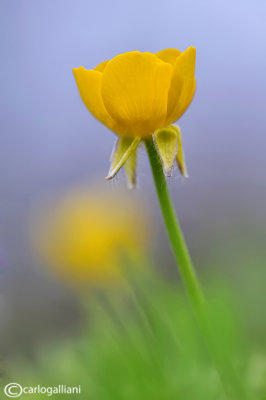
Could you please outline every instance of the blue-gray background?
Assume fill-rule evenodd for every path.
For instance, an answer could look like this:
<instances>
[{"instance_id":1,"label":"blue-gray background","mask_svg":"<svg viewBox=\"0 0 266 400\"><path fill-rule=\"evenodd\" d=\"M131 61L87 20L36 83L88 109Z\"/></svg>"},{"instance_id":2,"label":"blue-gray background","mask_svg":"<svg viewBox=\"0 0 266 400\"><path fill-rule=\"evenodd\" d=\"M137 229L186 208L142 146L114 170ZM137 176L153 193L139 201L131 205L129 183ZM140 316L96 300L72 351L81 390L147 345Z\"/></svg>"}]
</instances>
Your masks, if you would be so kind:
<instances>
[{"instance_id":1,"label":"blue-gray background","mask_svg":"<svg viewBox=\"0 0 266 400\"><path fill-rule=\"evenodd\" d=\"M195 98L187 113L180 119L190 179L184 182L176 173L170 186L194 257L200 267L213 264L213 268L223 269L230 279L235 269L241 281L241 264L247 261L251 268L258 257L264 265L266 222L266 156L266 41L266 4L264 0L222 0L106 1L66 0L1 0L1 125L0 148L0 244L2 293L1 308L2 335L10 336L10 326L16 327L18 315L32 314L34 318L41 313L44 320L54 318L54 305L59 303L58 310L69 310L68 296L53 289L35 276L28 253L26 236L27 216L35 201L50 192L62 190L72 184L103 178L108 168L108 160L115 136L91 116L81 102L72 73L72 68L81 66L92 68L102 61L122 52L135 50L155 52L164 48L173 47L183 50L193 44L197 49L197 90ZM139 187L145 197L150 198L152 207L156 208L148 165L142 152L139 169ZM120 176L114 185L118 188L126 183ZM161 258L166 245L162 230ZM30 330L25 333L25 341L32 334Z\"/></svg>"}]
</instances>

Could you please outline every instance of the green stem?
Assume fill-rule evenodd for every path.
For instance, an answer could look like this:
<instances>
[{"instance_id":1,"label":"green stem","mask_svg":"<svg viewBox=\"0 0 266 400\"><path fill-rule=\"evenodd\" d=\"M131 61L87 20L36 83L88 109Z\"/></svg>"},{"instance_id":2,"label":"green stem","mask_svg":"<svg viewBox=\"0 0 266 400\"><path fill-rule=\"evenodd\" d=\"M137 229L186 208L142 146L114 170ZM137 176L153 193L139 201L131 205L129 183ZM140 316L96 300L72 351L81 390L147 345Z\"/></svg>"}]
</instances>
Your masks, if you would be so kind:
<instances>
[{"instance_id":1,"label":"green stem","mask_svg":"<svg viewBox=\"0 0 266 400\"><path fill-rule=\"evenodd\" d=\"M196 309L202 316L204 297L194 269L192 263L187 246L171 201L165 177L160 159L152 138L145 142L149 158L157 193L160 205L167 231L175 258L179 267L184 284L191 301Z\"/></svg>"},{"instance_id":2,"label":"green stem","mask_svg":"<svg viewBox=\"0 0 266 400\"><path fill-rule=\"evenodd\" d=\"M211 355L216 365L217 370L219 373L224 391L229 398L244 400L245 396L242 386L231 364L230 360L224 360L217 352L211 325L207 313L206 302L194 269L185 240L172 204L167 185L160 158L152 138L146 140L145 143L150 162L151 167L156 189L160 205L166 228L175 258L180 270L183 282L194 309L197 320Z\"/></svg>"}]
</instances>

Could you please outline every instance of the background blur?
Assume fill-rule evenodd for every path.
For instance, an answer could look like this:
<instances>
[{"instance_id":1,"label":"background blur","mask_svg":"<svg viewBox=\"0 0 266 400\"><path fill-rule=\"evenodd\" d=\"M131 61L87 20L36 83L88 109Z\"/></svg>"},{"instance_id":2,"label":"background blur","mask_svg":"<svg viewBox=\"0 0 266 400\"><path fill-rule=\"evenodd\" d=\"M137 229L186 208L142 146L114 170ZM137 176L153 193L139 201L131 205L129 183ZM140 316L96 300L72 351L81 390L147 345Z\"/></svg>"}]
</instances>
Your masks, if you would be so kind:
<instances>
[{"instance_id":1,"label":"background blur","mask_svg":"<svg viewBox=\"0 0 266 400\"><path fill-rule=\"evenodd\" d=\"M190 178L184 181L176 171L174 178L169 181L180 219L195 263L203 277L220 276L231 284L238 293L239 302L246 315L247 326L252 327L252 334L259 338L265 334L263 311L265 281L266 185L265 129L266 125L266 45L265 0L214 1L210 0L118 1L61 0L49 1L21 0L1 0L1 101L0 178L0 332L1 354L10 354L23 349L29 352L32 345L60 332L68 335L80 322L79 308L74 294L63 286L59 286L36 269L28 240L29 217L36 205L77 185L97 182L111 192L120 190L127 184L121 173L112 184L104 181L115 136L91 116L82 103L72 73L72 68L82 66L92 68L102 61L126 51L135 50L155 52L168 47L184 50L192 44L197 50L197 91L193 103L180 121ZM142 150L138 168L138 195L154 216L153 223L159 225L157 241L153 237L153 251L159 267L175 271L158 210L146 155Z\"/></svg>"}]
</instances>

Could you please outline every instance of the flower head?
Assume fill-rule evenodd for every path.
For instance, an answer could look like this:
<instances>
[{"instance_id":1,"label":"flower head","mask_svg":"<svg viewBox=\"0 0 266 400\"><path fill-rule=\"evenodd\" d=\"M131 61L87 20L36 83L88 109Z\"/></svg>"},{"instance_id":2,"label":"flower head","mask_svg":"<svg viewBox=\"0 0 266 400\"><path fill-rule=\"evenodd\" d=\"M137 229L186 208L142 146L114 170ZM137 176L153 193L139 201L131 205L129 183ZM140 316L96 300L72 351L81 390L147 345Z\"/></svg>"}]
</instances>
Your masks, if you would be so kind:
<instances>
[{"instance_id":1,"label":"flower head","mask_svg":"<svg viewBox=\"0 0 266 400\"><path fill-rule=\"evenodd\" d=\"M89 189L82 187L68 192L54 201L34 217L32 228L32 236L33 246L37 255L52 269L54 273L66 281L79 286L85 286L89 283L103 283L119 279L125 258L134 258L139 256L147 244L148 230L146 226L148 218L144 216L135 202L133 203L129 197L124 194L124 202L120 200L123 194L110 193L94 188ZM119 201L119 208L116 206Z\"/></svg>"},{"instance_id":2,"label":"flower head","mask_svg":"<svg viewBox=\"0 0 266 400\"><path fill-rule=\"evenodd\" d=\"M193 98L196 86L195 75L195 59L196 51L194 47L189 47L184 53L176 49L166 49L154 54L147 52L143 53L136 51L121 54L108 61L104 61L93 70L88 70L82 67L73 69L74 74L82 100L93 115L100 121L119 136L116 146L111 159L111 166L107 179L112 178L120 168L130 161L125 168L131 185L135 184L136 150L140 141L156 133L164 140L159 140L161 147L157 144L162 160L166 174L169 175L172 167L170 159L175 159L178 152L178 145L182 148L180 132L171 126L187 109ZM171 156L167 153L171 144ZM168 161L164 161L166 152ZM179 170L185 170L184 164Z\"/></svg>"}]
</instances>

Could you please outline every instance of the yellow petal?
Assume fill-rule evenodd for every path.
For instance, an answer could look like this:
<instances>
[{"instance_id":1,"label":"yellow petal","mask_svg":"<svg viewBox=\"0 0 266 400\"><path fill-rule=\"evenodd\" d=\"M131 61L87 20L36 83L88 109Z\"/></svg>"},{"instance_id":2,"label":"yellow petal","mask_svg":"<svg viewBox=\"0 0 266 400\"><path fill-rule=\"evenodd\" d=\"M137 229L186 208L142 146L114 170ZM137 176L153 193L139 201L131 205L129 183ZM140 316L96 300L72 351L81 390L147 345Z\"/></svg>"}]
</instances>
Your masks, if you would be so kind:
<instances>
[{"instance_id":1,"label":"yellow petal","mask_svg":"<svg viewBox=\"0 0 266 400\"><path fill-rule=\"evenodd\" d=\"M195 81L195 65L196 49L193 47L189 47L185 52L181 53L181 55L177 57L176 63L175 63L170 87L168 99L168 105L166 123L167 125L172 123L176 121L185 111L191 102L193 98L196 86Z\"/></svg>"},{"instance_id":2,"label":"yellow petal","mask_svg":"<svg viewBox=\"0 0 266 400\"><path fill-rule=\"evenodd\" d=\"M154 131L162 126L166 117L168 93L173 66L162 61L156 55L149 53L142 53L135 51L116 56L108 63L103 73L102 84L102 96L105 107L111 116L117 123L121 131L125 131L127 136L144 136L151 135Z\"/></svg>"},{"instance_id":3,"label":"yellow petal","mask_svg":"<svg viewBox=\"0 0 266 400\"><path fill-rule=\"evenodd\" d=\"M181 114L173 121L175 121L186 111L193 99L195 93L196 87L196 80L195 77L191 83L190 87L188 87L186 94L182 100L182 106L180 106L179 114Z\"/></svg>"},{"instance_id":4,"label":"yellow petal","mask_svg":"<svg viewBox=\"0 0 266 400\"><path fill-rule=\"evenodd\" d=\"M102 62L96 66L94 70L96 71L103 72L108 62L109 61L104 61Z\"/></svg>"},{"instance_id":5,"label":"yellow petal","mask_svg":"<svg viewBox=\"0 0 266 400\"><path fill-rule=\"evenodd\" d=\"M162 128L156 131L154 137L155 135L155 140L162 163L164 171L167 176L171 176L173 164L175 160L178 148L178 139L177 134L174 129L168 128Z\"/></svg>"},{"instance_id":6,"label":"yellow petal","mask_svg":"<svg viewBox=\"0 0 266 400\"><path fill-rule=\"evenodd\" d=\"M82 67L78 68L74 68L73 73L82 99L85 104L91 113L98 119L103 123L108 126L112 125L112 120L110 116L107 112L102 101L100 89L101 85L102 74L100 72L93 70L87 70Z\"/></svg>"},{"instance_id":7,"label":"yellow petal","mask_svg":"<svg viewBox=\"0 0 266 400\"><path fill-rule=\"evenodd\" d=\"M108 113L103 103L101 93L101 87L102 73L98 71L94 70L88 70L82 67L72 69L79 91L80 95L84 103L89 110L93 115L96 118L100 121L110 129L118 133L119 133L119 129L111 117Z\"/></svg>"},{"instance_id":8,"label":"yellow petal","mask_svg":"<svg viewBox=\"0 0 266 400\"><path fill-rule=\"evenodd\" d=\"M111 164L110 169L106 178L106 180L109 180L113 178L134 152L137 148L139 144L141 139L137 138L119 137L116 143L110 158Z\"/></svg>"},{"instance_id":9,"label":"yellow petal","mask_svg":"<svg viewBox=\"0 0 266 400\"><path fill-rule=\"evenodd\" d=\"M159 51L160 52L155 53L157 57L158 57L162 60L173 65L175 64L177 58L181 53L181 51L176 49L170 48Z\"/></svg>"},{"instance_id":10,"label":"yellow petal","mask_svg":"<svg viewBox=\"0 0 266 400\"><path fill-rule=\"evenodd\" d=\"M178 144L178 148L176 156L176 161L180 172L183 176L187 178L188 176L184 153L182 143L182 139L180 127L172 125L168 128L171 129L176 133L177 137Z\"/></svg>"}]
</instances>

